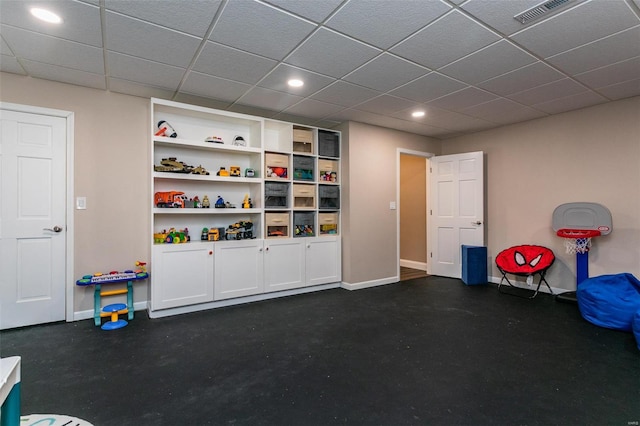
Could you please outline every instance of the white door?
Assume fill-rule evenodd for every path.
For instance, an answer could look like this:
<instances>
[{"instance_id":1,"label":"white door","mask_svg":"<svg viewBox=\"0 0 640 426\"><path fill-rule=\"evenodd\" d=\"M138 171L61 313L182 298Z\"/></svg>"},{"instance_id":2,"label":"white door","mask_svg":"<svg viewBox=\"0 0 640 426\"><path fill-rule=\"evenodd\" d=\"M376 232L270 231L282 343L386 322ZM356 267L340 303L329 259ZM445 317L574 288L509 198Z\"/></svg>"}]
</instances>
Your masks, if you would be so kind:
<instances>
[{"instance_id":1,"label":"white door","mask_svg":"<svg viewBox=\"0 0 640 426\"><path fill-rule=\"evenodd\" d=\"M65 319L66 248L66 118L12 111L0 110L0 328L4 329L61 320Z\"/></svg>"},{"instance_id":2,"label":"white door","mask_svg":"<svg viewBox=\"0 0 640 426\"><path fill-rule=\"evenodd\" d=\"M263 277L264 260L263 251L263 242L259 240L242 240L238 241L219 242L215 244L214 262L215 266L214 281L214 301L251 295L260 294L264 292Z\"/></svg>"},{"instance_id":3,"label":"white door","mask_svg":"<svg viewBox=\"0 0 640 426\"><path fill-rule=\"evenodd\" d=\"M484 191L483 152L478 152L431 157L430 162L430 195L429 203L431 207L429 219L431 274L436 275L457 278L461 278L461 245L484 245Z\"/></svg>"},{"instance_id":4,"label":"white door","mask_svg":"<svg viewBox=\"0 0 640 426\"><path fill-rule=\"evenodd\" d=\"M305 286L305 265L304 258L305 254L303 242L299 239L265 240L264 245L264 292L286 290Z\"/></svg>"}]
</instances>

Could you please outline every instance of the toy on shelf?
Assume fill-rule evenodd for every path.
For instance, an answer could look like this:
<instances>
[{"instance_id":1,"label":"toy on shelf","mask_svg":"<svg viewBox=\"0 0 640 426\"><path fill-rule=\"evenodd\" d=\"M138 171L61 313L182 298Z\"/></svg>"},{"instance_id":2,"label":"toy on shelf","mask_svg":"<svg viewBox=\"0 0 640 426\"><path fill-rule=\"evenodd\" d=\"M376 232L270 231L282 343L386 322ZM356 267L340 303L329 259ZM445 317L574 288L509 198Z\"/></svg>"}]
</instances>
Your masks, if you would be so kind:
<instances>
[{"instance_id":1,"label":"toy on shelf","mask_svg":"<svg viewBox=\"0 0 640 426\"><path fill-rule=\"evenodd\" d=\"M190 238L188 228L181 230L177 230L174 228L170 228L168 231L164 230L158 233L154 233L154 243L159 244L165 243L168 244L173 244L186 243L190 241Z\"/></svg>"},{"instance_id":2,"label":"toy on shelf","mask_svg":"<svg viewBox=\"0 0 640 426\"><path fill-rule=\"evenodd\" d=\"M200 165L192 169L191 173L193 174L204 175L209 175L210 173L204 168Z\"/></svg>"},{"instance_id":3,"label":"toy on shelf","mask_svg":"<svg viewBox=\"0 0 640 426\"><path fill-rule=\"evenodd\" d=\"M276 178L281 178L286 179L287 177L287 168L279 167L267 167L267 177Z\"/></svg>"},{"instance_id":4,"label":"toy on shelf","mask_svg":"<svg viewBox=\"0 0 640 426\"><path fill-rule=\"evenodd\" d=\"M158 129L154 136L162 136L167 137L174 138L178 137L176 132L173 128L167 121L162 120L158 122L157 127Z\"/></svg>"},{"instance_id":5,"label":"toy on shelf","mask_svg":"<svg viewBox=\"0 0 640 426\"><path fill-rule=\"evenodd\" d=\"M212 136L205 138L205 142L212 143L224 144L224 142L222 138L217 136Z\"/></svg>"},{"instance_id":6,"label":"toy on shelf","mask_svg":"<svg viewBox=\"0 0 640 426\"><path fill-rule=\"evenodd\" d=\"M237 166L230 166L230 176L235 177L240 177L241 175L241 168Z\"/></svg>"},{"instance_id":7,"label":"toy on shelf","mask_svg":"<svg viewBox=\"0 0 640 426\"><path fill-rule=\"evenodd\" d=\"M188 165L184 162L178 161L176 157L170 157L166 158L163 158L160 165L154 165L154 171L159 172L184 173L187 174L192 173L193 167Z\"/></svg>"},{"instance_id":8,"label":"toy on shelf","mask_svg":"<svg viewBox=\"0 0 640 426\"><path fill-rule=\"evenodd\" d=\"M247 146L247 142L245 140L242 136L235 136L233 143L234 146L240 146L244 147Z\"/></svg>"},{"instance_id":9,"label":"toy on shelf","mask_svg":"<svg viewBox=\"0 0 640 426\"><path fill-rule=\"evenodd\" d=\"M169 191L167 192L156 192L154 196L154 202L157 208L184 208L187 198L184 194L184 192L178 191Z\"/></svg>"},{"instance_id":10,"label":"toy on shelf","mask_svg":"<svg viewBox=\"0 0 640 426\"><path fill-rule=\"evenodd\" d=\"M210 201L208 196L206 195L204 195L203 199L201 204L202 208L210 208Z\"/></svg>"},{"instance_id":11,"label":"toy on shelf","mask_svg":"<svg viewBox=\"0 0 640 426\"><path fill-rule=\"evenodd\" d=\"M307 237L314 236L314 232L312 227L308 225L296 225L295 228L295 236L302 237Z\"/></svg>"},{"instance_id":12,"label":"toy on shelf","mask_svg":"<svg viewBox=\"0 0 640 426\"><path fill-rule=\"evenodd\" d=\"M226 206L224 199L220 196L219 195L215 203L214 207L217 208L225 208Z\"/></svg>"},{"instance_id":13,"label":"toy on shelf","mask_svg":"<svg viewBox=\"0 0 640 426\"><path fill-rule=\"evenodd\" d=\"M220 167L219 171L217 172L217 176L221 176L226 177L230 176L229 171L227 171L225 167Z\"/></svg>"},{"instance_id":14,"label":"toy on shelf","mask_svg":"<svg viewBox=\"0 0 640 426\"><path fill-rule=\"evenodd\" d=\"M225 240L233 240L252 239L254 238L252 229L254 224L250 221L240 221L230 225L225 232Z\"/></svg>"},{"instance_id":15,"label":"toy on shelf","mask_svg":"<svg viewBox=\"0 0 640 426\"><path fill-rule=\"evenodd\" d=\"M256 173L254 169L252 168L248 168L246 169L245 170L245 177L256 177Z\"/></svg>"},{"instance_id":16,"label":"toy on shelf","mask_svg":"<svg viewBox=\"0 0 640 426\"><path fill-rule=\"evenodd\" d=\"M242 207L246 209L247 208L253 208L253 204L252 203L251 198L249 198L248 194L245 194L245 197L242 204Z\"/></svg>"},{"instance_id":17,"label":"toy on shelf","mask_svg":"<svg viewBox=\"0 0 640 426\"><path fill-rule=\"evenodd\" d=\"M333 171L321 171L320 179L323 181L328 182L336 182L337 180L337 173Z\"/></svg>"},{"instance_id":18,"label":"toy on shelf","mask_svg":"<svg viewBox=\"0 0 640 426\"><path fill-rule=\"evenodd\" d=\"M128 324L126 321L117 319L119 314L127 314L129 322L134 318L133 297L133 282L146 279L150 276L146 271L146 262L136 262L137 270L126 270L122 272L113 271L108 274L96 273L92 275L86 275L76 281L76 285L81 286L94 286L94 322L95 326L101 326L101 317L110 317L111 320L101 327L106 330L110 330L120 328ZM101 300L103 296L121 295L119 294L127 294L127 303L113 304L101 308ZM101 286L114 284L126 282L126 288L106 291L102 291Z\"/></svg>"}]
</instances>

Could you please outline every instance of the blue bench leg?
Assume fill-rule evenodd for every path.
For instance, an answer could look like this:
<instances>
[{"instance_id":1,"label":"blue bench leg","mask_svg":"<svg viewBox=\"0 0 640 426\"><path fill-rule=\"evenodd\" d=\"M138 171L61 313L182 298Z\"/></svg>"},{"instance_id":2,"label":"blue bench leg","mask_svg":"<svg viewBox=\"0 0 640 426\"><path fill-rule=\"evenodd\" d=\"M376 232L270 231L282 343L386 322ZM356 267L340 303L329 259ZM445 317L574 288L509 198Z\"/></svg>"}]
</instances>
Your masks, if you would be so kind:
<instances>
[{"instance_id":1,"label":"blue bench leg","mask_svg":"<svg viewBox=\"0 0 640 426\"><path fill-rule=\"evenodd\" d=\"M133 297L133 283L132 281L128 281L127 286L127 298L128 316L128 320L133 320L134 316Z\"/></svg>"},{"instance_id":2,"label":"blue bench leg","mask_svg":"<svg viewBox=\"0 0 640 426\"><path fill-rule=\"evenodd\" d=\"M0 426L19 426L20 420L21 385L20 381L13 386L1 408L0 421Z\"/></svg>"},{"instance_id":3,"label":"blue bench leg","mask_svg":"<svg viewBox=\"0 0 640 426\"><path fill-rule=\"evenodd\" d=\"M101 287L98 283L94 287L94 322L95 326L100 326L101 322L101 318L100 314L101 308Z\"/></svg>"}]
</instances>

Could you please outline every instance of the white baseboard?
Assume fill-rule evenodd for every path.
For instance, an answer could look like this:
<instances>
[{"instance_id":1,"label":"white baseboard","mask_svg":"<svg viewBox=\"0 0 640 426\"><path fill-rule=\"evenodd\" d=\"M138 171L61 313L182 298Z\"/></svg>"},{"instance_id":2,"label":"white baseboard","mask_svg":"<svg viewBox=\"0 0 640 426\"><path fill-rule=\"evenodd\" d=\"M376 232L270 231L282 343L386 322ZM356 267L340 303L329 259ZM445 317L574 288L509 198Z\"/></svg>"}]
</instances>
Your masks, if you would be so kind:
<instances>
[{"instance_id":1,"label":"white baseboard","mask_svg":"<svg viewBox=\"0 0 640 426\"><path fill-rule=\"evenodd\" d=\"M400 266L424 271L426 272L427 270L427 266L426 262L420 262L402 259L400 259Z\"/></svg>"},{"instance_id":2,"label":"white baseboard","mask_svg":"<svg viewBox=\"0 0 640 426\"><path fill-rule=\"evenodd\" d=\"M396 277L390 277L382 279L363 282L357 283L348 283L343 281L341 285L342 289L352 290L356 290L394 283L396 283L399 281L399 277L395 276Z\"/></svg>"}]
</instances>

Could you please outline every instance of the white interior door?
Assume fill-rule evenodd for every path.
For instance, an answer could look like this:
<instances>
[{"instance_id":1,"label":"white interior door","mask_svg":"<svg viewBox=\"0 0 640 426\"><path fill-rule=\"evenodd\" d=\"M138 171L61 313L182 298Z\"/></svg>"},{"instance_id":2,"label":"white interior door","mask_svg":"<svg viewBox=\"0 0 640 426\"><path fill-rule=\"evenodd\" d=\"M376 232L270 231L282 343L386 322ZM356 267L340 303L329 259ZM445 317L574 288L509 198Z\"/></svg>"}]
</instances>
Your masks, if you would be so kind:
<instances>
[{"instance_id":1,"label":"white interior door","mask_svg":"<svg viewBox=\"0 0 640 426\"><path fill-rule=\"evenodd\" d=\"M0 328L4 329L61 320L65 319L66 246L66 118L4 110L0 110L0 319Z\"/></svg>"},{"instance_id":2,"label":"white interior door","mask_svg":"<svg viewBox=\"0 0 640 426\"><path fill-rule=\"evenodd\" d=\"M429 187L429 203L430 207L429 227L431 275L461 278L461 245L484 245L484 172L482 151L469 153L431 157L430 162Z\"/></svg>"}]
</instances>

